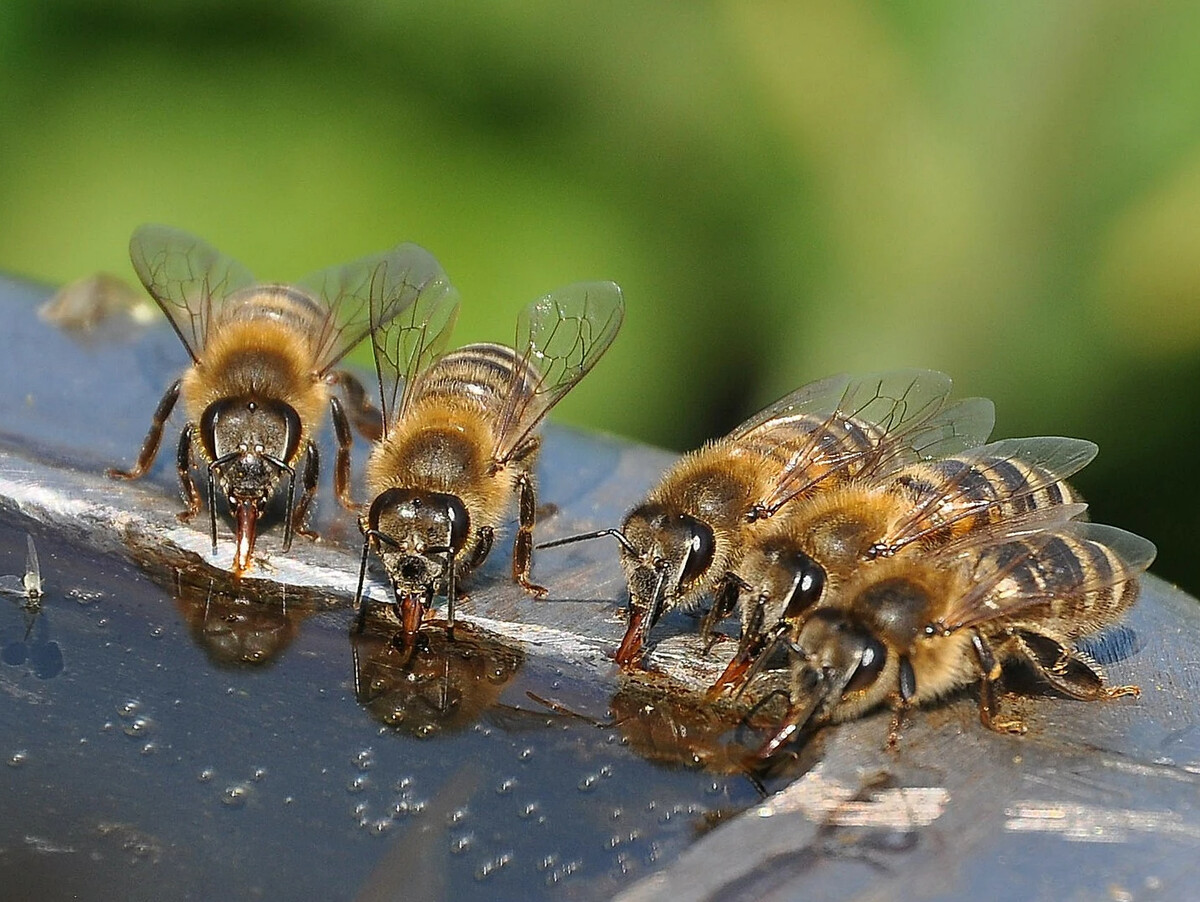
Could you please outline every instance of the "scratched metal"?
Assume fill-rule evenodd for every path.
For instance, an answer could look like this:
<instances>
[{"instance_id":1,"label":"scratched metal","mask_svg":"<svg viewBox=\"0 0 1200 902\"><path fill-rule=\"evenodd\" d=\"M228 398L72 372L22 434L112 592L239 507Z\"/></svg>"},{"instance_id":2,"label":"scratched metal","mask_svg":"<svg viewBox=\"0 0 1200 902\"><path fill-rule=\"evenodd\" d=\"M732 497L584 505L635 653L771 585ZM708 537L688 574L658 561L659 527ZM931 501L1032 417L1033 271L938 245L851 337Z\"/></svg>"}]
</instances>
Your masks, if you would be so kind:
<instances>
[{"instance_id":1,"label":"scratched metal","mask_svg":"<svg viewBox=\"0 0 1200 902\"><path fill-rule=\"evenodd\" d=\"M1140 683L1143 697L1090 705L1051 697L1013 699L1032 727L1025 737L996 736L981 729L969 695L911 717L897 752L884 751L887 715L822 731L796 754L796 780L772 778L765 799L738 772L741 748L724 742L727 726L678 687L702 684L721 662L699 658L686 615L668 617L653 662L675 679L619 680L606 657L620 637L620 570L608 542L574 546L538 556L534 575L552 589L547 601L530 600L506 579L507 547L501 545L470 588L463 640L449 656L402 660L379 636L384 619L355 642L348 636L359 548L355 526L330 500L325 472L317 517L324 539L280 555L278 528L263 532L255 577L228 593L228 524L215 559L203 524L179 525L171 454L178 424L167 429L163 457L148 480L122 485L98 476L105 466L133 460L159 395L185 361L174 335L120 314L84 333L66 333L33 315L46 289L0 280L0 574L20 578L27 531L37 540L46 595L36 616L11 595L0 596L0 758L8 764L1 788L0 881L13 898L393 898L399 890L413 898L834 899L1143 899L1188 897L1200 875L1200 612L1195 601L1153 578L1124 626L1107 634L1094 650L1117 681ZM661 452L564 429L550 429L539 474L542 501L559 507L539 523L539 540L613 524L671 460ZM384 598L378 571L371 569L372 594Z\"/></svg>"}]
</instances>

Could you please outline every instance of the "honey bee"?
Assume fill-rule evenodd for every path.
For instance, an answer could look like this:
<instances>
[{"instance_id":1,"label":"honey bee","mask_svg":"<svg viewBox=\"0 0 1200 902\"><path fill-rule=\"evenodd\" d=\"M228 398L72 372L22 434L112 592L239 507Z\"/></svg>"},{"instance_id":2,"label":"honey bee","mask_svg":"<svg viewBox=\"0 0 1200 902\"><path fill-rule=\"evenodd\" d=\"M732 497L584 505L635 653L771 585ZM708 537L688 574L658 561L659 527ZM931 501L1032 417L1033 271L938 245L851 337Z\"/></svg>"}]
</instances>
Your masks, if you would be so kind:
<instances>
[{"instance_id":1,"label":"honey bee","mask_svg":"<svg viewBox=\"0 0 1200 902\"><path fill-rule=\"evenodd\" d=\"M982 443L991 429L994 413L991 402L974 398L947 405L951 379L935 371L903 370L855 378L837 376L799 388L771 405L726 436L680 458L648 495L626 515L621 527L571 537L542 545L546 547L607 535L617 538L630 597L627 630L614 658L621 667L638 666L646 636L663 613L673 608L691 609L708 592L716 595L703 631L732 611L740 584L732 577L746 548L752 545L770 520L785 504L894 459L907 460Z\"/></svg>"},{"instance_id":2,"label":"honey bee","mask_svg":"<svg viewBox=\"0 0 1200 902\"><path fill-rule=\"evenodd\" d=\"M187 419L178 443L177 468L186 508L178 516L185 523L198 514L204 502L191 473L198 458L206 474L213 554L217 551L217 494L223 494L236 523L233 571L238 576L251 566L258 522L281 480L286 479L283 550L289 550L294 531L315 538L304 524L318 482L319 459L314 434L328 405L339 442L334 474L335 494L343 505L355 510L349 491L351 416L360 432L373 439L380 433L379 413L370 406L359 380L333 367L369 332L369 309L377 327L389 322L423 295L450 292L444 273L429 253L411 243L312 275L295 285L257 283L246 269L194 235L161 226L142 226L131 236L130 254L139 278L166 316L192 359L192 366L167 389L158 406L135 466L128 470L109 469L111 478L136 479L145 474L158 454L165 422L181 400ZM340 388L351 414L331 391ZM301 495L296 499L297 471L300 467Z\"/></svg>"},{"instance_id":3,"label":"honey bee","mask_svg":"<svg viewBox=\"0 0 1200 902\"><path fill-rule=\"evenodd\" d=\"M1086 507L1066 479L1088 464L1098 451L1094 442L1055 436L1004 440L935 459L862 470L855 477L823 493L799 499L750 546L737 572L742 629L738 652L713 688L713 694L744 686L756 661L795 629L827 592L836 597L855 569L877 559L925 552L969 533L1030 512L1055 508L1049 516L1065 520L1081 514ZM893 465L900 457L887 458Z\"/></svg>"},{"instance_id":4,"label":"honey bee","mask_svg":"<svg viewBox=\"0 0 1200 902\"><path fill-rule=\"evenodd\" d=\"M359 632L363 627L367 606L363 585L369 549L380 555L392 585L404 643L411 642L439 587L447 597L452 625L458 583L486 560L514 496L519 514L512 561L513 579L531 594L542 596L546 590L531 581L532 537L536 507L533 467L540 444L539 424L553 406L590 371L615 338L624 314L621 289L611 281L573 284L534 301L518 316L516 349L489 343L472 344L441 356L457 307L439 298L426 305L424 297L401 322L372 322L372 336L384 410L385 433L367 461L366 479L372 501L360 524L364 537L359 583Z\"/></svg>"},{"instance_id":5,"label":"honey bee","mask_svg":"<svg viewBox=\"0 0 1200 902\"><path fill-rule=\"evenodd\" d=\"M1020 662L1056 691L1079 700L1098 700L1139 693L1136 686L1109 686L1100 665L1075 645L1078 639L1115 623L1138 596L1138 577L1155 558L1153 543L1114 527L1074 520L1057 520L1061 513L1052 509L1033 511L966 534L929 554L892 557L855 570L836 599L815 609L804 621L788 651L792 655L789 709L779 729L757 754L771 757L804 726L853 719L886 702L896 711L889 739L894 742L904 710L978 682L981 722L995 731L1024 732L1020 719L999 717L994 690L1005 662Z\"/></svg>"}]
</instances>

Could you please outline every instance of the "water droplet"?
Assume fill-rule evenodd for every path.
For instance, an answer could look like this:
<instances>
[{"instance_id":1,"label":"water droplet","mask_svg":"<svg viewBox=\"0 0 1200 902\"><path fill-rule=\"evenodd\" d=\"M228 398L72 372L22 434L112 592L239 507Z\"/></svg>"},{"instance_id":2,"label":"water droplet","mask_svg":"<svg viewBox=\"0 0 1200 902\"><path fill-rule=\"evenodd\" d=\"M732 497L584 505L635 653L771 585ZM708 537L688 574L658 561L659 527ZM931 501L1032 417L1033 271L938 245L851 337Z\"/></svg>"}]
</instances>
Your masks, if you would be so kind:
<instances>
[{"instance_id":1,"label":"water droplet","mask_svg":"<svg viewBox=\"0 0 1200 902\"><path fill-rule=\"evenodd\" d=\"M402 792L413 786L413 778L410 776L405 776L394 782L393 787L393 791L398 792Z\"/></svg>"},{"instance_id":2,"label":"water droplet","mask_svg":"<svg viewBox=\"0 0 1200 902\"><path fill-rule=\"evenodd\" d=\"M453 825L458 824L465 820L469 813L469 808L463 807L454 810L449 817L449 823Z\"/></svg>"},{"instance_id":3,"label":"water droplet","mask_svg":"<svg viewBox=\"0 0 1200 902\"><path fill-rule=\"evenodd\" d=\"M540 807L539 802L530 802L523 806L518 813L519 817L523 819L528 819L533 816L539 811Z\"/></svg>"},{"instance_id":4,"label":"water droplet","mask_svg":"<svg viewBox=\"0 0 1200 902\"><path fill-rule=\"evenodd\" d=\"M265 768L259 767L253 771L252 779L256 782L260 782L266 778L268 772Z\"/></svg>"},{"instance_id":5,"label":"water droplet","mask_svg":"<svg viewBox=\"0 0 1200 902\"><path fill-rule=\"evenodd\" d=\"M374 835L381 835L387 832L393 827L395 822L390 818L382 818L378 819L365 821L362 826L366 830Z\"/></svg>"},{"instance_id":6,"label":"water droplet","mask_svg":"<svg viewBox=\"0 0 1200 902\"><path fill-rule=\"evenodd\" d=\"M611 765L606 764L601 767L599 773L601 777L606 778L610 778L613 774L613 769Z\"/></svg>"},{"instance_id":7,"label":"water droplet","mask_svg":"<svg viewBox=\"0 0 1200 902\"><path fill-rule=\"evenodd\" d=\"M156 626L152 628L150 634L152 638L160 638L165 634L165 629L161 626Z\"/></svg>"},{"instance_id":8,"label":"water droplet","mask_svg":"<svg viewBox=\"0 0 1200 902\"><path fill-rule=\"evenodd\" d=\"M533 747L527 747L522 749L518 756L519 760L526 762L530 760L534 757L535 751Z\"/></svg>"},{"instance_id":9,"label":"water droplet","mask_svg":"<svg viewBox=\"0 0 1200 902\"><path fill-rule=\"evenodd\" d=\"M215 777L215 769L211 767L206 767L200 771L197 777L198 781L202 783L207 783L212 781Z\"/></svg>"},{"instance_id":10,"label":"water droplet","mask_svg":"<svg viewBox=\"0 0 1200 902\"><path fill-rule=\"evenodd\" d=\"M141 710L142 704L137 698L131 698L124 701L117 706L117 713L123 718L132 718Z\"/></svg>"},{"instance_id":11,"label":"water droplet","mask_svg":"<svg viewBox=\"0 0 1200 902\"><path fill-rule=\"evenodd\" d=\"M374 754L373 749L368 747L357 752L353 757L352 764L361 770L369 770L374 764Z\"/></svg>"},{"instance_id":12,"label":"water droplet","mask_svg":"<svg viewBox=\"0 0 1200 902\"><path fill-rule=\"evenodd\" d=\"M510 794L516 785L516 780L513 778L506 778L498 784L495 791L499 795L505 795Z\"/></svg>"},{"instance_id":13,"label":"water droplet","mask_svg":"<svg viewBox=\"0 0 1200 902\"><path fill-rule=\"evenodd\" d=\"M137 716L124 725L123 732L128 736L132 738L140 738L144 737L150 733L154 725L152 720L145 716Z\"/></svg>"},{"instance_id":14,"label":"water droplet","mask_svg":"<svg viewBox=\"0 0 1200 902\"><path fill-rule=\"evenodd\" d=\"M364 819L368 810L369 806L367 802L359 802L353 807L352 812L353 816L360 821Z\"/></svg>"},{"instance_id":15,"label":"water droplet","mask_svg":"<svg viewBox=\"0 0 1200 902\"><path fill-rule=\"evenodd\" d=\"M554 854L549 854L540 859L536 864L536 867L540 870L545 871L551 869L558 863L558 857Z\"/></svg>"},{"instance_id":16,"label":"water droplet","mask_svg":"<svg viewBox=\"0 0 1200 902\"><path fill-rule=\"evenodd\" d=\"M580 791L588 792L594 789L599 779L599 775L592 774L584 777L577 786Z\"/></svg>"},{"instance_id":17,"label":"water droplet","mask_svg":"<svg viewBox=\"0 0 1200 902\"><path fill-rule=\"evenodd\" d=\"M475 841L475 837L473 833L468 832L451 838L450 848L450 852L455 855L459 855L464 853L470 849Z\"/></svg>"},{"instance_id":18,"label":"water droplet","mask_svg":"<svg viewBox=\"0 0 1200 902\"><path fill-rule=\"evenodd\" d=\"M153 741L149 741L144 744L141 749L141 754L145 756L151 755L157 752L159 747L157 743Z\"/></svg>"},{"instance_id":19,"label":"water droplet","mask_svg":"<svg viewBox=\"0 0 1200 902\"><path fill-rule=\"evenodd\" d=\"M251 787L245 783L238 783L227 786L222 792L221 800L224 805L230 808L240 808L244 807L252 791Z\"/></svg>"},{"instance_id":20,"label":"water droplet","mask_svg":"<svg viewBox=\"0 0 1200 902\"><path fill-rule=\"evenodd\" d=\"M29 758L28 752L25 750L19 750L12 753L7 760L10 767L20 767L26 764Z\"/></svg>"},{"instance_id":21,"label":"water droplet","mask_svg":"<svg viewBox=\"0 0 1200 902\"><path fill-rule=\"evenodd\" d=\"M365 790L369 784L369 778L360 774L352 779L347 786L347 790L352 793L359 793Z\"/></svg>"}]
</instances>

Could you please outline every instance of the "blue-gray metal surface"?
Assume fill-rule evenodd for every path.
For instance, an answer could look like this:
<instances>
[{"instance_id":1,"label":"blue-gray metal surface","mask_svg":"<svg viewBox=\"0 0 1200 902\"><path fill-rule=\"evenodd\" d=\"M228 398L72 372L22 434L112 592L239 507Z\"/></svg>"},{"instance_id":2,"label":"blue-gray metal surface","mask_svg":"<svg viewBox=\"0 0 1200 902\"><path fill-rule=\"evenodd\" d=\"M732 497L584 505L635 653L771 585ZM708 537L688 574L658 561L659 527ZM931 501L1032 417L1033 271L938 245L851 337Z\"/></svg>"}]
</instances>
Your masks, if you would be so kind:
<instances>
[{"instance_id":1,"label":"blue-gray metal surface","mask_svg":"<svg viewBox=\"0 0 1200 902\"><path fill-rule=\"evenodd\" d=\"M1140 683L1142 697L1091 705L1045 696L1015 699L1032 728L1023 738L985 732L969 695L912 716L897 750L886 751L887 714L823 731L797 754L794 781L774 778L764 799L737 770L738 753L707 741L705 717L674 711L672 698L618 682L608 657L620 635L621 575L609 542L582 544L538 556L534 576L552 589L548 600L531 600L507 579L507 544L499 544L461 609L469 625L450 651L435 639L426 658L402 661L378 629L357 640L349 632L358 558L358 531L321 482L319 545L298 538L289 555L278 554L279 529L264 532L253 576L230 593L228 524L215 559L203 524L180 524L172 456L179 416L167 428L163 459L142 483L114 483L100 474L135 455L159 395L186 360L173 334L118 312L88 332L68 332L34 315L45 288L0 280L0 572L19 573L28 529L38 542L46 596L36 616L0 597L0 752L8 763L0 838L0 883L17 898L406 897L700 899L1182 898L1200 877L1200 731L1197 727L1200 621L1196 601L1151 578L1126 624L1107 634L1095 649L1116 681ZM614 524L671 459L663 452L563 429L550 429L539 471L542 501L558 506L539 526L539 540ZM719 665L699 654L685 615L672 616L652 662L685 686L702 686ZM386 597L373 569L372 594Z\"/></svg>"}]
</instances>

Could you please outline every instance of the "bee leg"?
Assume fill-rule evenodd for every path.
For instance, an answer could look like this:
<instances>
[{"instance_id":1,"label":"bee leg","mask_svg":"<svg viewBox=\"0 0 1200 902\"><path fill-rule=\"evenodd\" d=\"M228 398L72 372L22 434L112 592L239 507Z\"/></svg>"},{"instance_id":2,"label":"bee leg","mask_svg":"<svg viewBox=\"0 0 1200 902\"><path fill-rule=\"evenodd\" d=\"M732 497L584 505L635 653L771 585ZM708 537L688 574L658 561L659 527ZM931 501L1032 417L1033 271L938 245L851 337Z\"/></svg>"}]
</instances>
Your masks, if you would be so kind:
<instances>
[{"instance_id":1,"label":"bee leg","mask_svg":"<svg viewBox=\"0 0 1200 902\"><path fill-rule=\"evenodd\" d=\"M993 652L990 643L977 631L973 631L971 640L980 668L981 679L979 690L980 720L985 727L996 732L1016 734L1026 733L1026 725L1018 718L1003 718L998 716L998 709L994 683L1001 677L1002 669Z\"/></svg>"},{"instance_id":2,"label":"bee leg","mask_svg":"<svg viewBox=\"0 0 1200 902\"><path fill-rule=\"evenodd\" d=\"M157 455L161 442L163 429L179 397L181 380L177 380L168 389L161 399L154 413L150 428L145 438L137 460L134 466L128 470L113 468L106 470L106 474L109 478L124 479L138 479L149 469Z\"/></svg>"},{"instance_id":3,"label":"bee leg","mask_svg":"<svg viewBox=\"0 0 1200 902\"><path fill-rule=\"evenodd\" d=\"M901 656L899 665L898 686L898 701L893 710L893 715L889 729L886 745L888 750L895 751L898 747L900 736L908 711L912 706L917 690L916 674L910 659L906 656Z\"/></svg>"},{"instance_id":4,"label":"bee leg","mask_svg":"<svg viewBox=\"0 0 1200 902\"><path fill-rule=\"evenodd\" d=\"M353 425L365 439L371 442L379 441L383 433L383 419L380 410L370 403L367 393L359 379L347 371L339 370L330 373L328 379L339 387L349 410ZM347 438L347 447L351 443Z\"/></svg>"},{"instance_id":5,"label":"bee leg","mask_svg":"<svg viewBox=\"0 0 1200 902\"><path fill-rule=\"evenodd\" d=\"M319 474L319 456L317 448L314 442L310 440L307 445L305 455L305 465L303 473L303 491L292 513L292 531L311 539L317 539L318 533L305 527L306 517L317 487Z\"/></svg>"},{"instance_id":6,"label":"bee leg","mask_svg":"<svg viewBox=\"0 0 1200 902\"><path fill-rule=\"evenodd\" d=\"M187 507L177 515L180 522L188 522L198 514L202 507L201 495L191 474L193 458L193 441L194 425L189 423L182 431L177 450L177 468L183 499Z\"/></svg>"},{"instance_id":7,"label":"bee leg","mask_svg":"<svg viewBox=\"0 0 1200 902\"><path fill-rule=\"evenodd\" d=\"M494 529L490 527L481 527L476 534L476 546L463 568L465 573L469 573L481 565L490 553L494 540Z\"/></svg>"},{"instance_id":8,"label":"bee leg","mask_svg":"<svg viewBox=\"0 0 1200 902\"><path fill-rule=\"evenodd\" d=\"M343 507L352 512L358 512L358 506L350 495L351 478L350 474L351 452L353 437L348 419L341 403L336 397L330 397L331 416L335 429L338 448L334 468L334 487L336 496Z\"/></svg>"},{"instance_id":9,"label":"bee leg","mask_svg":"<svg viewBox=\"0 0 1200 902\"><path fill-rule=\"evenodd\" d=\"M713 603L702 620L700 630L702 639L705 640L705 654L709 653L715 644L725 638L723 634L716 632L715 627L731 613L736 604L739 593L739 584L734 580L723 578L715 594Z\"/></svg>"},{"instance_id":10,"label":"bee leg","mask_svg":"<svg viewBox=\"0 0 1200 902\"><path fill-rule=\"evenodd\" d=\"M547 593L547 588L531 582L532 553L533 549L532 532L536 515L536 494L531 475L527 472L522 472L517 478L517 485L519 496L519 524L514 544L513 563L513 579L526 591L536 597L544 597Z\"/></svg>"},{"instance_id":11,"label":"bee leg","mask_svg":"<svg viewBox=\"0 0 1200 902\"><path fill-rule=\"evenodd\" d=\"M1015 636L1016 646L1021 656L1029 663L1038 675L1060 693L1079 700L1096 700L1113 698L1128 695L1140 696L1140 687L1135 685L1108 686L1101 666L1078 650L1069 650L1050 637L1028 632L1020 632Z\"/></svg>"}]
</instances>

